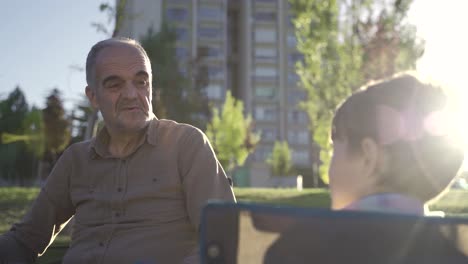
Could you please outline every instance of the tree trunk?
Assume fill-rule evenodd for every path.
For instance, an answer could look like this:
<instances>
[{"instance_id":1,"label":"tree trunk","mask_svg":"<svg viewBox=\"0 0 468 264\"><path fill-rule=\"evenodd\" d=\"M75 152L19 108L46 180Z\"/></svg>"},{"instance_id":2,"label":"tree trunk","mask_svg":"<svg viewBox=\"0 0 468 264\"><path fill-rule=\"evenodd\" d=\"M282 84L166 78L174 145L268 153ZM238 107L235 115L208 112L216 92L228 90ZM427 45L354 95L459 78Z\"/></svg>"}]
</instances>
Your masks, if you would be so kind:
<instances>
[{"instance_id":1,"label":"tree trunk","mask_svg":"<svg viewBox=\"0 0 468 264\"><path fill-rule=\"evenodd\" d=\"M94 132L96 124L97 118L97 110L93 110L93 112L88 116L87 125L84 137L84 140L88 140L92 138L94 136Z\"/></svg>"}]
</instances>

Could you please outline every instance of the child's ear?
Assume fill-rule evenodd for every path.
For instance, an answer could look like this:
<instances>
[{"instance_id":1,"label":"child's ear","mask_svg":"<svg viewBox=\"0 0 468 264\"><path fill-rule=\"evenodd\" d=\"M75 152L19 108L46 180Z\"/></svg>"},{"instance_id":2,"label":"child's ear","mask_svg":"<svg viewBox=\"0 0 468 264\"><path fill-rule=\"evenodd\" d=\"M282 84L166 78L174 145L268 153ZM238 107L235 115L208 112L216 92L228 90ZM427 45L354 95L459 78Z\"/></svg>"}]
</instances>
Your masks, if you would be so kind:
<instances>
[{"instance_id":1,"label":"child's ear","mask_svg":"<svg viewBox=\"0 0 468 264\"><path fill-rule=\"evenodd\" d=\"M361 143L362 155L364 160L363 169L364 176L371 177L375 177L376 175L380 170L381 162L379 161L381 158L380 156L382 155L380 146L372 139L368 138L364 138Z\"/></svg>"}]
</instances>

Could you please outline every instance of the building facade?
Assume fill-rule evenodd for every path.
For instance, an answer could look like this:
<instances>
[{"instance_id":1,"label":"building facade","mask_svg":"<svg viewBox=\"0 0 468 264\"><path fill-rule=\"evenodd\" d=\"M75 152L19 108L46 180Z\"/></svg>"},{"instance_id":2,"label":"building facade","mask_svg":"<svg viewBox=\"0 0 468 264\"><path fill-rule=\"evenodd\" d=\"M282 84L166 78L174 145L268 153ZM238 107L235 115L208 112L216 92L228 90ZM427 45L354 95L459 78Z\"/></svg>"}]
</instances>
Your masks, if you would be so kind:
<instances>
[{"instance_id":1,"label":"building facade","mask_svg":"<svg viewBox=\"0 0 468 264\"><path fill-rule=\"evenodd\" d=\"M296 48L296 38L287 1L277 0L129 0L125 11L126 17L120 31L120 35L138 39L145 35L150 27L157 31L161 26L162 21L167 22L175 31L177 35L176 52L182 68L191 59L203 52L203 63L208 69L209 83L206 89L207 96L216 104L223 102L227 90L231 90L234 96L244 101L245 112L251 114L255 122L255 129L261 133L261 141L245 167L237 170L234 179L237 186L272 186L269 168L265 161L271 153L275 141L288 141L292 152L292 160L295 167L305 172L305 179L310 178L319 165L318 151L311 139L307 114L299 109L298 103L306 97L306 92L297 86L299 79L295 71L295 63L303 58Z\"/></svg>"}]
</instances>

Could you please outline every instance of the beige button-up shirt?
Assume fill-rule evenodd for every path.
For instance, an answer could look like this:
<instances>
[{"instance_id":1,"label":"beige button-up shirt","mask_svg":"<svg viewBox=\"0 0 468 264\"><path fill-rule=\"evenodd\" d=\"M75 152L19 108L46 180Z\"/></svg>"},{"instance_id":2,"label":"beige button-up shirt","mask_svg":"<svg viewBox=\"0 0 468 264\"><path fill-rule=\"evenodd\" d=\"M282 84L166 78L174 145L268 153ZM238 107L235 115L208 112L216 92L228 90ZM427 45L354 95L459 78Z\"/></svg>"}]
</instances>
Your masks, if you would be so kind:
<instances>
[{"instance_id":1,"label":"beige button-up shirt","mask_svg":"<svg viewBox=\"0 0 468 264\"><path fill-rule=\"evenodd\" d=\"M206 137L200 130L189 125L154 118L148 126L146 134L136 151L125 158L113 158L108 151L109 136L104 128L96 139L72 145L62 155L28 214L20 223L14 225L10 233L38 254L43 253L65 223L74 215L75 220L70 247L64 258L64 263L181 263L197 254L198 246L198 229L202 206L211 199L236 201L231 186Z\"/></svg>"}]
</instances>

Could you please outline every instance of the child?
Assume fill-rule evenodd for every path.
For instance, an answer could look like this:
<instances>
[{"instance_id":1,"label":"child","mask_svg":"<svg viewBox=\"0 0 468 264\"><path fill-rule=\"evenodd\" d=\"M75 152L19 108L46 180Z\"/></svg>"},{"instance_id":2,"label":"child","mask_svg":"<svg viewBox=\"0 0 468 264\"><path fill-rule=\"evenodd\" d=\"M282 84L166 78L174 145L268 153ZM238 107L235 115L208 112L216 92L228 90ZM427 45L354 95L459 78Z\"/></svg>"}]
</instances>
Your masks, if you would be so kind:
<instances>
[{"instance_id":1,"label":"child","mask_svg":"<svg viewBox=\"0 0 468 264\"><path fill-rule=\"evenodd\" d=\"M441 89L422 82L410 75L404 74L369 86L349 97L336 111L332 126L333 156L329 171L332 205L332 209L340 209L374 211L424 215L426 203L440 194L449 184L457 174L463 162L463 150L452 142L448 133L450 129L444 112L447 102L447 98Z\"/></svg>"}]
</instances>

